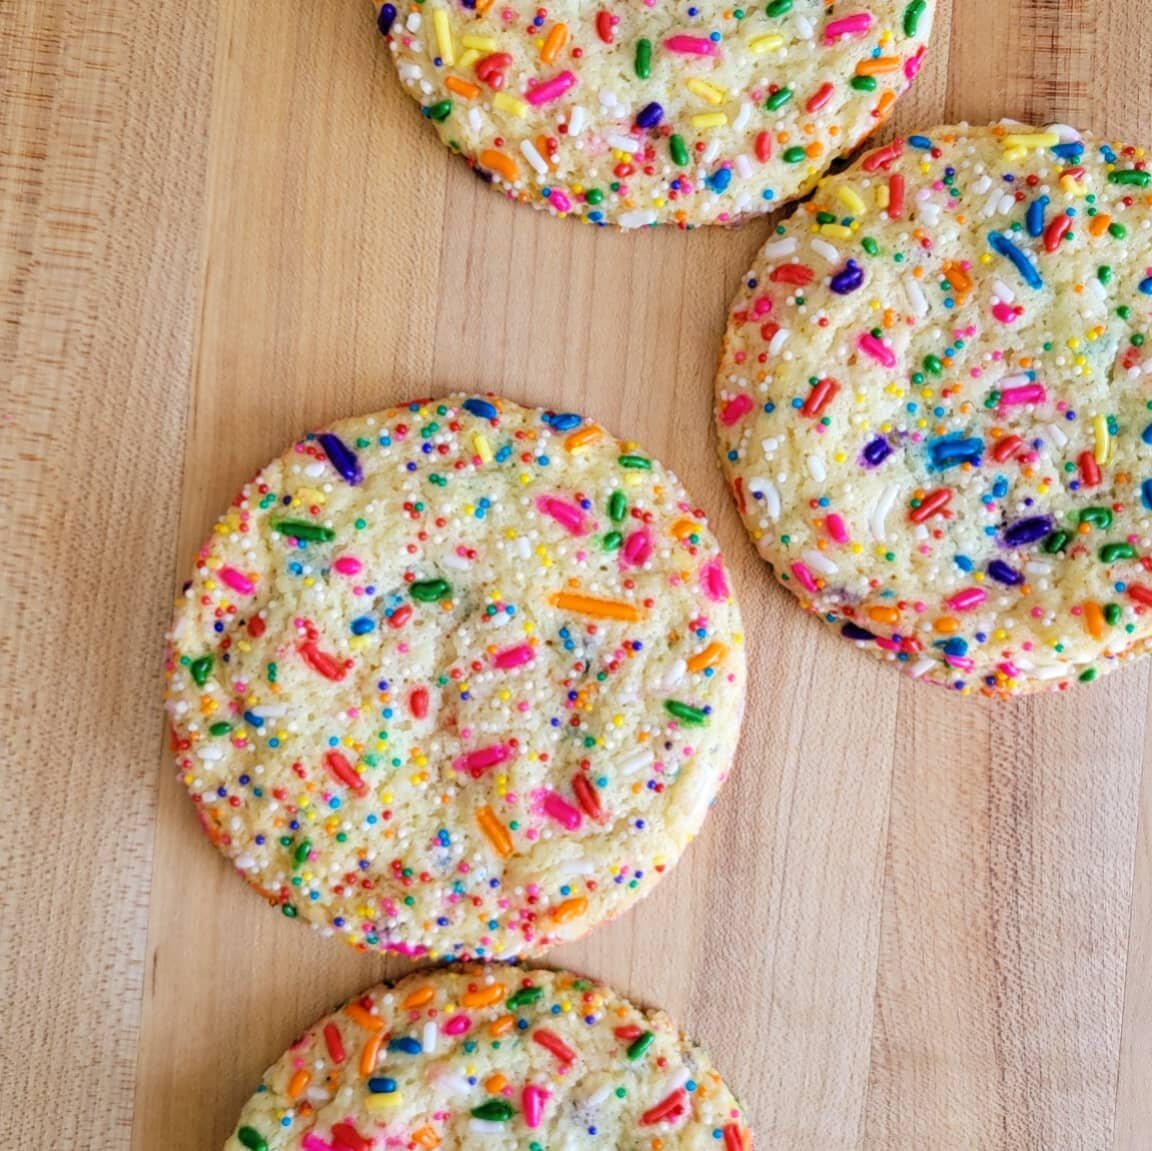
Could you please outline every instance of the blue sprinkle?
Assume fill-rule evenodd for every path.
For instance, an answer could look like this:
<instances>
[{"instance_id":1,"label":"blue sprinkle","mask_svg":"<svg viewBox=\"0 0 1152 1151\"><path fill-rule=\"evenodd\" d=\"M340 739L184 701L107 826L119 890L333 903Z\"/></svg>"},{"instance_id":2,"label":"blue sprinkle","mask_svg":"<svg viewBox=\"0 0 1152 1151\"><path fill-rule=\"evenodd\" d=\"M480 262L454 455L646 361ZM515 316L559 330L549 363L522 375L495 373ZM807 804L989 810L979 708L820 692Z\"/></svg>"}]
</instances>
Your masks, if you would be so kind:
<instances>
[{"instance_id":1,"label":"blue sprinkle","mask_svg":"<svg viewBox=\"0 0 1152 1151\"><path fill-rule=\"evenodd\" d=\"M1150 276L1145 278L1139 283L1138 288L1141 293L1147 295L1152 295L1152 276Z\"/></svg>"},{"instance_id":2,"label":"blue sprinkle","mask_svg":"<svg viewBox=\"0 0 1152 1151\"><path fill-rule=\"evenodd\" d=\"M987 574L993 579L1007 586L1016 586L1024 581L1024 576L1002 560L997 559L988 563Z\"/></svg>"},{"instance_id":3,"label":"blue sprinkle","mask_svg":"<svg viewBox=\"0 0 1152 1151\"><path fill-rule=\"evenodd\" d=\"M877 437L868 443L863 450L862 456L865 464L872 467L877 466L890 456L893 450L887 440L882 437Z\"/></svg>"},{"instance_id":4,"label":"blue sprinkle","mask_svg":"<svg viewBox=\"0 0 1152 1151\"><path fill-rule=\"evenodd\" d=\"M722 167L708 177L705 181L711 189L717 193L723 193L728 187L732 178L732 172L730 168Z\"/></svg>"},{"instance_id":5,"label":"blue sprinkle","mask_svg":"<svg viewBox=\"0 0 1152 1151\"><path fill-rule=\"evenodd\" d=\"M933 146L930 138L922 135L913 135L908 137L908 142L911 147L923 150L930 150Z\"/></svg>"},{"instance_id":6,"label":"blue sprinkle","mask_svg":"<svg viewBox=\"0 0 1152 1151\"><path fill-rule=\"evenodd\" d=\"M246 723L253 727L258 729L263 727L265 722L263 718L250 711L245 711L243 717Z\"/></svg>"},{"instance_id":7,"label":"blue sprinkle","mask_svg":"<svg viewBox=\"0 0 1152 1151\"><path fill-rule=\"evenodd\" d=\"M462 405L466 411L479 418L486 419L495 419L498 414L496 407L488 401L477 398L468 398Z\"/></svg>"},{"instance_id":8,"label":"blue sprinkle","mask_svg":"<svg viewBox=\"0 0 1152 1151\"><path fill-rule=\"evenodd\" d=\"M381 34L386 36L388 35L397 16L397 9L392 3L385 3L382 7L378 15L378 28Z\"/></svg>"},{"instance_id":9,"label":"blue sprinkle","mask_svg":"<svg viewBox=\"0 0 1152 1151\"><path fill-rule=\"evenodd\" d=\"M390 1094L396 1092L397 1086L395 1079L387 1077L373 1077L368 1080L369 1091L375 1094Z\"/></svg>"},{"instance_id":10,"label":"blue sprinkle","mask_svg":"<svg viewBox=\"0 0 1152 1151\"><path fill-rule=\"evenodd\" d=\"M544 416L544 421L557 431L567 431L580 426L583 422L583 417L574 413L550 413Z\"/></svg>"},{"instance_id":11,"label":"blue sprinkle","mask_svg":"<svg viewBox=\"0 0 1152 1151\"><path fill-rule=\"evenodd\" d=\"M1141 486L1141 494L1143 506L1147 509L1152 510L1152 479L1146 479Z\"/></svg>"},{"instance_id":12,"label":"blue sprinkle","mask_svg":"<svg viewBox=\"0 0 1152 1151\"><path fill-rule=\"evenodd\" d=\"M830 285L832 291L839 295L846 295L858 290L864 283L864 272L855 260L849 259L845 267L839 271L831 278Z\"/></svg>"},{"instance_id":13,"label":"blue sprinkle","mask_svg":"<svg viewBox=\"0 0 1152 1151\"><path fill-rule=\"evenodd\" d=\"M354 635L365 635L374 631L376 627L375 621L369 617L365 616L354 619L350 625L350 629Z\"/></svg>"},{"instance_id":14,"label":"blue sprinkle","mask_svg":"<svg viewBox=\"0 0 1152 1151\"><path fill-rule=\"evenodd\" d=\"M412 1055L418 1055L422 1053L422 1046L420 1042L414 1038L410 1037L399 1037L391 1040L388 1045L388 1051L397 1051Z\"/></svg>"},{"instance_id":15,"label":"blue sprinkle","mask_svg":"<svg viewBox=\"0 0 1152 1151\"><path fill-rule=\"evenodd\" d=\"M1045 210L1051 200L1045 195L1039 197L1030 204L1026 216L1026 225L1029 236L1036 238L1042 236L1044 229L1044 222Z\"/></svg>"},{"instance_id":16,"label":"blue sprinkle","mask_svg":"<svg viewBox=\"0 0 1152 1151\"><path fill-rule=\"evenodd\" d=\"M1028 285L1035 290L1043 288L1043 280L1027 255L1001 233L993 231L989 233L989 242L994 251L998 254L1010 260Z\"/></svg>"},{"instance_id":17,"label":"blue sprinkle","mask_svg":"<svg viewBox=\"0 0 1152 1151\"><path fill-rule=\"evenodd\" d=\"M979 437L965 437L960 433L952 433L929 443L928 448L932 469L940 471L964 463L979 465L982 459L984 443Z\"/></svg>"},{"instance_id":18,"label":"blue sprinkle","mask_svg":"<svg viewBox=\"0 0 1152 1151\"><path fill-rule=\"evenodd\" d=\"M1059 144L1051 148L1051 152L1063 160L1078 160L1084 151L1084 146L1082 142L1075 141Z\"/></svg>"},{"instance_id":19,"label":"blue sprinkle","mask_svg":"<svg viewBox=\"0 0 1152 1151\"><path fill-rule=\"evenodd\" d=\"M657 102L650 102L641 109L636 118L636 127L643 129L655 128L661 121L664 115L664 108Z\"/></svg>"}]
</instances>

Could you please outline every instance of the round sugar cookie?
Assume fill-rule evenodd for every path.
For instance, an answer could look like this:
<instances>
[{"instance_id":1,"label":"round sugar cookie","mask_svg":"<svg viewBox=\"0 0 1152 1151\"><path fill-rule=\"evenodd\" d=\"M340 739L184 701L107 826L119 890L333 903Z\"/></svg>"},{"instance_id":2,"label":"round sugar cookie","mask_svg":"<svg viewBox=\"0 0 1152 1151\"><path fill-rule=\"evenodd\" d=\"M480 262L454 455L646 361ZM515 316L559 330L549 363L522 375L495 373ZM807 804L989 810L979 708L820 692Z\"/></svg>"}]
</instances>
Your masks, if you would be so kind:
<instances>
[{"instance_id":1,"label":"round sugar cookie","mask_svg":"<svg viewBox=\"0 0 1152 1151\"><path fill-rule=\"evenodd\" d=\"M1002 696L1089 681L1146 648L1152 629L1152 394L1146 337L1152 324L1152 176L1145 151L1084 136L1063 125L1041 130L1006 124L988 128L944 127L884 146L821 185L814 199L768 240L734 302L717 382L717 415L723 459L747 527L781 582L850 641L919 678L960 692Z\"/></svg>"},{"instance_id":2,"label":"round sugar cookie","mask_svg":"<svg viewBox=\"0 0 1152 1151\"><path fill-rule=\"evenodd\" d=\"M740 621L715 538L674 474L580 415L527 409L493 397L453 396L341 422L297 442L242 489L199 554L174 616L166 691L180 774L213 841L280 910L364 948L414 955L501 958L540 952L622 911L649 891L694 837L732 761L743 707L745 668Z\"/></svg>"},{"instance_id":3,"label":"round sugar cookie","mask_svg":"<svg viewBox=\"0 0 1152 1151\"><path fill-rule=\"evenodd\" d=\"M644 1011L603 985L567 973L478 965L415 973L393 986L378 986L310 1028L267 1073L244 1111L224 1151L365 1151L394 1147L446 1151L491 1144L504 1148L635 1149L661 1145L669 1151L751 1151L751 1141L741 1108L703 1050L682 1036L664 1013Z\"/></svg>"},{"instance_id":4,"label":"round sugar cookie","mask_svg":"<svg viewBox=\"0 0 1152 1151\"><path fill-rule=\"evenodd\" d=\"M544 7L515 0L430 0L425 5L376 4L379 29L387 36L401 81L447 144L504 194L552 212L628 229L669 222L683 227L733 223L805 194L836 158L852 149L884 120L921 67L936 0L773 0L744 8L702 0L673 0L585 6L565 0Z\"/></svg>"}]
</instances>

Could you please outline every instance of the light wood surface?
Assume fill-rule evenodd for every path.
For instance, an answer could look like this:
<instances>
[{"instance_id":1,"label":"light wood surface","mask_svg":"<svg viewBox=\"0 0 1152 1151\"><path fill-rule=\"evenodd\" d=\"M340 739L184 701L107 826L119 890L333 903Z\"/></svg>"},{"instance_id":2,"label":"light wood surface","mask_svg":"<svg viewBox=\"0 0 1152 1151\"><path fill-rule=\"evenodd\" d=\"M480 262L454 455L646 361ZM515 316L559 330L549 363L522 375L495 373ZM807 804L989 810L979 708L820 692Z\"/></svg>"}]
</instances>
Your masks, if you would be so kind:
<instances>
[{"instance_id":1,"label":"light wood surface","mask_svg":"<svg viewBox=\"0 0 1152 1151\"><path fill-rule=\"evenodd\" d=\"M674 874L634 914L551 956L671 1010L712 1052L747 1104L763 1149L1136 1151L1152 1147L1152 788L1148 666L1131 667L1071 696L1001 704L962 702L900 679L801 617L754 557L720 480L710 430L711 376L728 300L767 229L618 236L549 220L493 196L445 154L401 91L363 0L203 0L176 6L136 0L0 0L0 492L4 521L0 656L4 708L0 896L0 1148L213 1151L267 1064L320 1012L399 966L353 954L266 910L205 841L171 770L159 704L162 638L171 598L198 541L241 482L305 427L447 388L499 390L518 400L585 409L673 465L712 517L730 556L751 639L752 692L738 769L703 835ZM903 127L1000 116L1067 121L1152 145L1152 0L957 0L942 4L931 62L897 119Z\"/></svg>"}]
</instances>

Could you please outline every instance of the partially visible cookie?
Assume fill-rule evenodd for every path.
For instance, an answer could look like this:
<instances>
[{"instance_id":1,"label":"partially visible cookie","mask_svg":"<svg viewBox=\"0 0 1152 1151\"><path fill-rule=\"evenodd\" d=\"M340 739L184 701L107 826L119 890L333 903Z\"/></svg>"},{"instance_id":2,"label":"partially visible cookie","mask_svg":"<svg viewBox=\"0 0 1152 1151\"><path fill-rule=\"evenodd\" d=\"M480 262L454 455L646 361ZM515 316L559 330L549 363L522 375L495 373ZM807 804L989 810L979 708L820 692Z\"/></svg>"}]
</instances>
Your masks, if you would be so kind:
<instances>
[{"instance_id":1,"label":"partially visible cookie","mask_svg":"<svg viewBox=\"0 0 1152 1151\"><path fill-rule=\"evenodd\" d=\"M176 606L166 694L182 779L210 836L249 881L283 911L359 947L414 955L507 957L538 952L624 910L651 889L693 838L732 762L743 708L745 671L742 630L716 540L676 478L658 462L580 415L527 409L491 396L452 396L345 421L303 438L243 488L197 557L194 574Z\"/></svg>"},{"instance_id":2,"label":"partially visible cookie","mask_svg":"<svg viewBox=\"0 0 1152 1151\"><path fill-rule=\"evenodd\" d=\"M885 145L821 185L815 196L766 243L734 303L717 382L717 423L728 475L752 537L782 583L850 641L918 678L966 694L1008 695L1088 681L1147 649L1152 632L1152 406L1147 338L1152 326L1152 173L1145 150L1083 136L1068 127L1036 129L1014 125L943 127Z\"/></svg>"},{"instance_id":3,"label":"partially visible cookie","mask_svg":"<svg viewBox=\"0 0 1152 1151\"><path fill-rule=\"evenodd\" d=\"M730 224L805 194L836 158L852 149L884 120L920 69L936 0L865 0L831 4L821 0L773 0L744 8L705 0L647 0L643 3L587 5L559 0L547 7L515 0L438 0L406 5L390 2L376 5L379 28L387 37L402 82L447 144L504 194L557 214L631 229L665 222L679 225Z\"/></svg>"},{"instance_id":4,"label":"partially visible cookie","mask_svg":"<svg viewBox=\"0 0 1152 1151\"><path fill-rule=\"evenodd\" d=\"M750 1151L751 1139L739 1104L701 1049L682 1037L663 1013L641 1010L605 986L565 973L476 965L412 974L397 985L376 987L311 1028L268 1072L244 1111L224 1151L366 1151L388 1147L449 1151L484 1144L527 1151L664 1148L670 1151Z\"/></svg>"}]
</instances>

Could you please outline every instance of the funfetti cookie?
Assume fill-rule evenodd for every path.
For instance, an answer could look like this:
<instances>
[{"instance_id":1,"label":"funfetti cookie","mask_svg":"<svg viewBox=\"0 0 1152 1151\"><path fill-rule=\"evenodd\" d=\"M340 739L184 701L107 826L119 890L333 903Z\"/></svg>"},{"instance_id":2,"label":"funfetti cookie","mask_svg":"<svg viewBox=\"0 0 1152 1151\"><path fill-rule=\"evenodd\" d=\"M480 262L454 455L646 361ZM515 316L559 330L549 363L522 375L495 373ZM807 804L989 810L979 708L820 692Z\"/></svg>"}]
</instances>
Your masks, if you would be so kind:
<instances>
[{"instance_id":1,"label":"funfetti cookie","mask_svg":"<svg viewBox=\"0 0 1152 1151\"><path fill-rule=\"evenodd\" d=\"M345 421L302 439L243 488L196 559L193 576L176 606L166 693L180 775L212 840L278 909L362 948L416 955L506 957L539 952L625 909L652 889L697 832L733 758L743 708L745 669L740 621L717 544L701 511L664 466L580 415L526 409L494 397L451 396Z\"/></svg>"},{"instance_id":2,"label":"funfetti cookie","mask_svg":"<svg viewBox=\"0 0 1152 1151\"><path fill-rule=\"evenodd\" d=\"M751 1151L751 1141L742 1108L701 1049L680 1035L664 1013L641 1010L605 986L569 974L480 965L417 973L395 985L374 988L309 1029L265 1075L257 1093L246 1106L224 1151L363 1151L393 1147L448 1151L485 1145L533 1151L547 1147L577 1150L662 1147L668 1151Z\"/></svg>"},{"instance_id":3,"label":"funfetti cookie","mask_svg":"<svg viewBox=\"0 0 1152 1151\"><path fill-rule=\"evenodd\" d=\"M772 1L744 7L697 0L652 0L584 5L562 0L547 7L512 0L430 0L427 4L376 4L379 29L386 35L402 82L446 144L503 194L557 214L628 229L669 222L683 227L733 223L805 194L836 158L852 149L885 119L921 67L936 0Z\"/></svg>"},{"instance_id":4,"label":"funfetti cookie","mask_svg":"<svg viewBox=\"0 0 1152 1151\"><path fill-rule=\"evenodd\" d=\"M1004 695L1087 682L1147 649L1152 623L1152 407L1146 337L1152 318L1152 179L1144 150L1082 136L1068 127L938 128L885 145L821 185L814 198L768 240L734 303L717 382L717 417L724 462L747 527L782 584L853 643L920 679L960 692Z\"/></svg>"}]
</instances>

